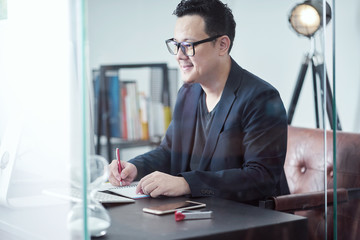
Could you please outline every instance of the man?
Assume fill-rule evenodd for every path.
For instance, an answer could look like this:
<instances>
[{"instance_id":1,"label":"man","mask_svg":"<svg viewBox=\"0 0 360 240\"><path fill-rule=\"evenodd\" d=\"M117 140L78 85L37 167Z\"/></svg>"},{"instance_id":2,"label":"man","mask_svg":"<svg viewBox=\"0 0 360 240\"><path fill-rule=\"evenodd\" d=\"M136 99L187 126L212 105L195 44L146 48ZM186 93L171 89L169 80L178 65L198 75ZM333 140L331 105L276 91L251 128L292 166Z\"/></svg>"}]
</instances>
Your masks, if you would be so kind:
<instances>
[{"instance_id":1,"label":"man","mask_svg":"<svg viewBox=\"0 0 360 240\"><path fill-rule=\"evenodd\" d=\"M244 202L253 203L268 196L274 196L289 193L283 167L286 152L287 138L287 119L283 104L276 89L261 79L241 68L229 55L235 36L235 23L231 10L219 0L181 0L173 14L178 16L175 27L174 38L166 41L168 49L175 56L182 74L184 84L179 91L172 121L160 146L151 151L126 162L121 162L123 169L120 177L115 159L110 165L110 175L109 180L113 185L128 184L136 179L141 179L137 187L137 192L149 194L153 197L190 195L194 197L205 196L215 196Z\"/></svg>"}]
</instances>

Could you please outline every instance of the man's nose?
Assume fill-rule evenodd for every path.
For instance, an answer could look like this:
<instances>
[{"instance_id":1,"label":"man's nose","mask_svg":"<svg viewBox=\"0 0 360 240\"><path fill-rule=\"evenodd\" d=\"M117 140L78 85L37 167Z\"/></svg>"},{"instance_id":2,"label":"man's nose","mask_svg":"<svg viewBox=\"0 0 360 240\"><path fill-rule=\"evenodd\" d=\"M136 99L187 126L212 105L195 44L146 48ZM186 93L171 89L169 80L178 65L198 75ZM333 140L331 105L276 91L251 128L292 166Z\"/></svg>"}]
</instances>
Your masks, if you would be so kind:
<instances>
[{"instance_id":1,"label":"man's nose","mask_svg":"<svg viewBox=\"0 0 360 240\"><path fill-rule=\"evenodd\" d=\"M177 54L176 55L177 60L178 59L183 59L181 60L189 58L187 55L185 55L183 51L185 51L180 47L178 50Z\"/></svg>"}]
</instances>

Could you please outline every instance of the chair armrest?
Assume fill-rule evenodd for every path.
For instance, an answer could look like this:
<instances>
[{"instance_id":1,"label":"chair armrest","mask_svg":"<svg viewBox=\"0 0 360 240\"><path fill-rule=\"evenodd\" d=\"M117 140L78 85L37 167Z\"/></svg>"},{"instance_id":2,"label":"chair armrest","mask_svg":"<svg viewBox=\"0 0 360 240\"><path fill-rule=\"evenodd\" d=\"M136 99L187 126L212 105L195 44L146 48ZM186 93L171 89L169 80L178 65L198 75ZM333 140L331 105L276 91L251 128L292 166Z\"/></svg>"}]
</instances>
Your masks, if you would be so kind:
<instances>
[{"instance_id":1,"label":"chair armrest","mask_svg":"<svg viewBox=\"0 0 360 240\"><path fill-rule=\"evenodd\" d=\"M294 194L285 195L276 197L272 197L265 201L259 201L259 207L273 209L278 211L289 212L312 209L324 206L325 202L324 191L317 191L319 192L314 192ZM337 202L340 203L347 202L349 198L348 197L348 192L345 188L341 188L337 190ZM328 188L327 193L327 200L328 206L333 204L333 190Z\"/></svg>"},{"instance_id":2,"label":"chair armrest","mask_svg":"<svg viewBox=\"0 0 360 240\"><path fill-rule=\"evenodd\" d=\"M358 199L360 199L360 188L349 188L348 190L347 188L348 194L348 196L349 200Z\"/></svg>"}]
</instances>

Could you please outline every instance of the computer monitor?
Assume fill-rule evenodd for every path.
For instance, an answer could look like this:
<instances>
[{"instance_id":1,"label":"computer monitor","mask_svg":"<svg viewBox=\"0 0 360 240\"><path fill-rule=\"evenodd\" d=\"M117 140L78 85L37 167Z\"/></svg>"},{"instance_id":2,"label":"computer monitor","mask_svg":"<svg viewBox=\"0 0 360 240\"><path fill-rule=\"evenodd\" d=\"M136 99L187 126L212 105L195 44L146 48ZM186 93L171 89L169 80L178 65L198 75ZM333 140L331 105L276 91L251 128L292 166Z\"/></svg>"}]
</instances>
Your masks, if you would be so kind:
<instances>
[{"instance_id":1,"label":"computer monitor","mask_svg":"<svg viewBox=\"0 0 360 240\"><path fill-rule=\"evenodd\" d=\"M80 165L82 149L81 136L81 107L77 99L81 98L81 88L73 62L75 57L73 46L69 44L67 29L61 27L67 23L60 22L51 25L50 29L34 24L27 23L35 20L30 18L25 21L17 14L9 15L9 19L0 21L0 140L0 205L12 206L12 199L27 199L26 196L42 195L41 188L56 182L69 182L71 165L74 161L78 161ZM22 34L30 27L32 34L25 39ZM39 205L43 204L39 200Z\"/></svg>"},{"instance_id":2,"label":"computer monitor","mask_svg":"<svg viewBox=\"0 0 360 240\"><path fill-rule=\"evenodd\" d=\"M21 137L22 129L22 123L21 118L15 117L13 122L7 121L4 133L1 135L0 142L0 205L9 205L8 200L8 194L14 166L17 155L17 150L19 142Z\"/></svg>"},{"instance_id":3,"label":"computer monitor","mask_svg":"<svg viewBox=\"0 0 360 240\"><path fill-rule=\"evenodd\" d=\"M42 194L42 189L60 184L65 185L70 182L71 156L70 150L71 138L69 123L65 122L68 117L60 116L62 112L54 102L54 109L50 108L40 109L45 106L40 104L35 105L30 108L23 108L23 104L9 104L13 98L8 95L7 102L11 107L4 107L5 102L1 102L0 107L1 112L0 117L1 126L0 133L0 205L14 207L40 206L54 203L53 198L51 199ZM31 91L39 94L40 89ZM1 89L0 94L5 94ZM47 102L52 102L50 98ZM56 108L60 112L55 112Z\"/></svg>"}]
</instances>

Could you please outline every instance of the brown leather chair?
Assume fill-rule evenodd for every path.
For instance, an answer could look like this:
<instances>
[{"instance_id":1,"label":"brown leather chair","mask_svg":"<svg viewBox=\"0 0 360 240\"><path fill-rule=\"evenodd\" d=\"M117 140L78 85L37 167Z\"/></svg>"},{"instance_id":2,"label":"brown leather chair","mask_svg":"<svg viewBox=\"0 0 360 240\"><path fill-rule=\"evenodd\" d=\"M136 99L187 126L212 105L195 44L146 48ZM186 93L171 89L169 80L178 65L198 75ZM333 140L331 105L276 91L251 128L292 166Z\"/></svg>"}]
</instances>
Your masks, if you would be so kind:
<instances>
[{"instance_id":1,"label":"brown leather chair","mask_svg":"<svg viewBox=\"0 0 360 240\"><path fill-rule=\"evenodd\" d=\"M304 216L308 218L308 227L309 239L325 239L324 174L324 132L320 129L310 129L288 126L288 146L286 159L284 167L290 191L290 195L281 196L272 198L267 201L260 202L260 207L264 207L286 212L290 212L299 215ZM351 240L360 239L360 134L337 131L336 143L337 177L337 239ZM333 147L333 135L332 131L327 131L327 164L326 168L327 178L327 239L334 239L333 230Z\"/></svg>"}]
</instances>

